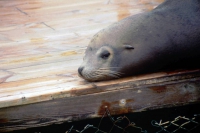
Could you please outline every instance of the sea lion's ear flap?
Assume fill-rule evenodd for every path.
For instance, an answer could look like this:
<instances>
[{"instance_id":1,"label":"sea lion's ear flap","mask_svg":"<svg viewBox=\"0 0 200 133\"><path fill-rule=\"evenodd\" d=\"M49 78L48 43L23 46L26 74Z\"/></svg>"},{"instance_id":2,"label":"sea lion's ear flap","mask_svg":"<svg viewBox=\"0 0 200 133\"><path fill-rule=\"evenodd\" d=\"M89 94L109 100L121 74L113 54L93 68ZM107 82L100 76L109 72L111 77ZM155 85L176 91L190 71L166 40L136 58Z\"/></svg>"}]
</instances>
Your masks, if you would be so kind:
<instances>
[{"instance_id":1,"label":"sea lion's ear flap","mask_svg":"<svg viewBox=\"0 0 200 133\"><path fill-rule=\"evenodd\" d=\"M124 45L125 50L126 49L131 49L129 50L134 49L134 47L130 45Z\"/></svg>"}]
</instances>

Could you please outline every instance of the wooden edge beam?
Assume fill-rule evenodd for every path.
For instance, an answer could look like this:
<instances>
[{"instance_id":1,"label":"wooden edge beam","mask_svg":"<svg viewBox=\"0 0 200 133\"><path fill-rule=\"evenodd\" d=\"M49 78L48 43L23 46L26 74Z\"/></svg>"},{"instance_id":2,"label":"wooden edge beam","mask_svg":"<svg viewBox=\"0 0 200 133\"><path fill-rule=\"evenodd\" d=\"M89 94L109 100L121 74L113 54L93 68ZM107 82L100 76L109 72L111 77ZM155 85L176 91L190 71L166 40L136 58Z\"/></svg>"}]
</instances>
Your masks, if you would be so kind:
<instances>
[{"instance_id":1,"label":"wooden edge beam","mask_svg":"<svg viewBox=\"0 0 200 133\"><path fill-rule=\"evenodd\" d=\"M162 77L147 79L132 81L129 77L129 80L125 80L117 84L117 81L111 81L115 84L108 84L104 82L95 83L91 83L91 88L79 89L68 92L71 93L70 97L58 97L48 101L38 103L2 108L0 110L0 132L4 132L29 128L33 127L37 127L70 121L80 120L88 118L92 118L101 117L104 113L106 107L108 108L112 115L117 115L126 113L137 112L148 110L152 110L157 108L170 107L187 104L200 102L200 71L198 70L184 73L174 74Z\"/></svg>"}]
</instances>

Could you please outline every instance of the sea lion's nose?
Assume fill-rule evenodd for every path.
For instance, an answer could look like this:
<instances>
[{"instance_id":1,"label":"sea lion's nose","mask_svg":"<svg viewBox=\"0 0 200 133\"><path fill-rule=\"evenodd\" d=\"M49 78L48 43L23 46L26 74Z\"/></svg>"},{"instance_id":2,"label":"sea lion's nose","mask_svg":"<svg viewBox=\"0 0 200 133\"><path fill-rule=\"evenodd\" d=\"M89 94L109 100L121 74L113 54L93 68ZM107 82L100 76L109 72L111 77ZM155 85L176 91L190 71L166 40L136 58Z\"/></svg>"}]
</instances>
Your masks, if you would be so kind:
<instances>
[{"instance_id":1,"label":"sea lion's nose","mask_svg":"<svg viewBox=\"0 0 200 133\"><path fill-rule=\"evenodd\" d=\"M78 68L78 72L82 77L82 72L84 68L85 67L80 67Z\"/></svg>"}]
</instances>

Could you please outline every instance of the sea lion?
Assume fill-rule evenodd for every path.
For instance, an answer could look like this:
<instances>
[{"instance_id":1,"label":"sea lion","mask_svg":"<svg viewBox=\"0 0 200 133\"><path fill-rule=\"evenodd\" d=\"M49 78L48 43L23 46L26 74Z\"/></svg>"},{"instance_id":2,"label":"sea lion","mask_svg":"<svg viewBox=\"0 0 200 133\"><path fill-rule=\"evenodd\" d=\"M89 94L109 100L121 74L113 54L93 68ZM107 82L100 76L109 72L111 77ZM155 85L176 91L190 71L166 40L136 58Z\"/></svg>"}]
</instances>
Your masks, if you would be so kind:
<instances>
[{"instance_id":1,"label":"sea lion","mask_svg":"<svg viewBox=\"0 0 200 133\"><path fill-rule=\"evenodd\" d=\"M128 17L102 30L95 35L87 47L82 65L78 69L79 76L89 81L98 81L105 80L138 74L159 71L172 67L191 65L200 59L200 0L168 0L149 12L142 13Z\"/></svg>"}]
</instances>

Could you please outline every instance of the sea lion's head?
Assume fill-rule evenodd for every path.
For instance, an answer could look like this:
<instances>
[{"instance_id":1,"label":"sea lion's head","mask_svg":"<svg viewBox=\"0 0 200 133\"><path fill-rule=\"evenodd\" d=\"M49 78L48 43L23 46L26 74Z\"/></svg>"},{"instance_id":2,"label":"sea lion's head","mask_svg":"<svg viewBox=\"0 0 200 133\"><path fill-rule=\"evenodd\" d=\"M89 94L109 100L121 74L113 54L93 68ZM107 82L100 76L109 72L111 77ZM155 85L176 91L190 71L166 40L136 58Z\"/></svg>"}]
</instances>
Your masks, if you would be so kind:
<instances>
[{"instance_id":1,"label":"sea lion's head","mask_svg":"<svg viewBox=\"0 0 200 133\"><path fill-rule=\"evenodd\" d=\"M130 45L127 44L123 42L122 36L123 34L116 33L119 31L117 30L116 30L111 27L111 28L104 30L101 31L95 35L89 44L85 52L85 55L83 59L83 63L81 65L78 69L79 76L89 81L99 81L122 77L124 75L124 71L129 64L131 64L126 60L130 60L131 56L127 55L131 53L134 48Z\"/></svg>"}]
</instances>

